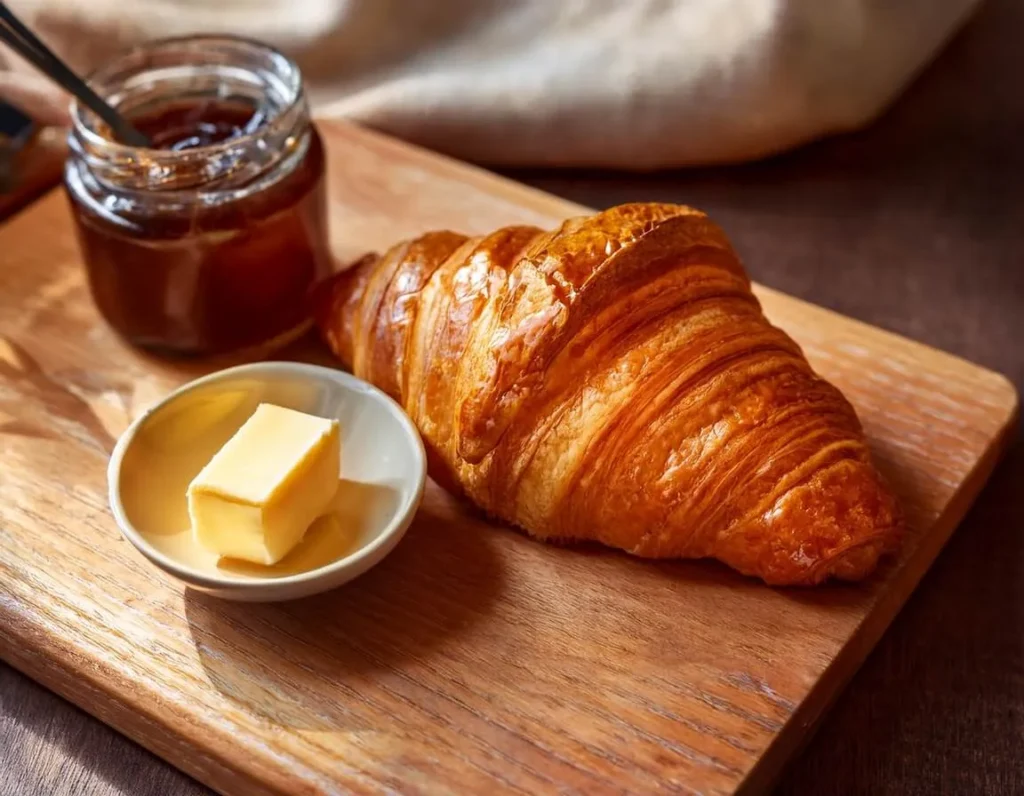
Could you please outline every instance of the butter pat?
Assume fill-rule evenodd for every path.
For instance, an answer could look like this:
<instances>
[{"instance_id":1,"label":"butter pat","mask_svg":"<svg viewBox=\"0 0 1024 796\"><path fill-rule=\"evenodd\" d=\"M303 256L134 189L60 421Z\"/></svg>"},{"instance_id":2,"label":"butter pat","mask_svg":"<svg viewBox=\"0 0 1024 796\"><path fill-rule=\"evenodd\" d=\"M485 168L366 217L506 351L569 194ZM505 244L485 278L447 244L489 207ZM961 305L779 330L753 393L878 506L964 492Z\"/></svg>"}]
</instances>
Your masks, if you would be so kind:
<instances>
[{"instance_id":1,"label":"butter pat","mask_svg":"<svg viewBox=\"0 0 1024 796\"><path fill-rule=\"evenodd\" d=\"M337 422L270 404L260 404L248 420L217 453L189 485L187 494L193 534L200 545L219 555L269 565L277 563L301 540L307 529L327 508L336 492L340 475L340 436Z\"/></svg>"}]
</instances>

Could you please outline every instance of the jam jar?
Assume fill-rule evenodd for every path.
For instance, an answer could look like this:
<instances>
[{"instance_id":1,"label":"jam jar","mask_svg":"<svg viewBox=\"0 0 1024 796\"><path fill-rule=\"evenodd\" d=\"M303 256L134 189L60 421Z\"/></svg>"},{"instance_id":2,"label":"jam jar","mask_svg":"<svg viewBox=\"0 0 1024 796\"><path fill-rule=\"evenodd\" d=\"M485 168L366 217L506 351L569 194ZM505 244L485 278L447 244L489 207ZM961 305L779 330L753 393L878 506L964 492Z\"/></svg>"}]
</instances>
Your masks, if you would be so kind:
<instances>
[{"instance_id":1,"label":"jam jar","mask_svg":"<svg viewBox=\"0 0 1024 796\"><path fill-rule=\"evenodd\" d=\"M164 352L197 355L256 349L265 352L299 335L308 326L310 288L332 269L327 237L323 145L310 117L299 70L293 62L266 44L230 37L200 36L152 42L125 54L89 76L92 86L151 140L150 148L122 145L96 116L80 105L73 106L65 182L94 302L108 323L131 343Z\"/></svg>"}]
</instances>

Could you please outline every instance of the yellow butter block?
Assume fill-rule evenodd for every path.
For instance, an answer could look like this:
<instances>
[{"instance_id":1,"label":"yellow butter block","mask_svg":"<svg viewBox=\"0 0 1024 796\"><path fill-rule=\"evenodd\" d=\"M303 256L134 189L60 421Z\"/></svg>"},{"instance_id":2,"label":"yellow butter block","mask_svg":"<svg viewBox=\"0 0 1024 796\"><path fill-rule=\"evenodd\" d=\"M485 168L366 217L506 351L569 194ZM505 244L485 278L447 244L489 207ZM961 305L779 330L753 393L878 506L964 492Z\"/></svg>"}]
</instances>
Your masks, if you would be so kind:
<instances>
[{"instance_id":1,"label":"yellow butter block","mask_svg":"<svg viewBox=\"0 0 1024 796\"><path fill-rule=\"evenodd\" d=\"M193 533L198 543L218 555L269 565L277 563L301 540L307 529L327 508L336 492L340 471L340 436L337 422L270 404L260 404L248 420L217 453L189 485L187 495Z\"/></svg>"}]
</instances>

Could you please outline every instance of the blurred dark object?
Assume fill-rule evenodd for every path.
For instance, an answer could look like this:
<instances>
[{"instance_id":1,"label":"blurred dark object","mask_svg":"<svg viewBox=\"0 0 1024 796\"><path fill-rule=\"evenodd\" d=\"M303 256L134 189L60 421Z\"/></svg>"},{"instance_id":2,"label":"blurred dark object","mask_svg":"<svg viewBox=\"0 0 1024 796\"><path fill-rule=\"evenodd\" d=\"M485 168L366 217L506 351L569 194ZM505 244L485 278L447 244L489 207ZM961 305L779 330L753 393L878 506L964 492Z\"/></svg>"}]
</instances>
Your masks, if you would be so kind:
<instances>
[{"instance_id":1,"label":"blurred dark object","mask_svg":"<svg viewBox=\"0 0 1024 796\"><path fill-rule=\"evenodd\" d=\"M0 193L6 194L13 189L15 177L15 161L19 153L25 146L31 138L35 130L31 119L12 106L0 103Z\"/></svg>"},{"instance_id":2,"label":"blurred dark object","mask_svg":"<svg viewBox=\"0 0 1024 796\"><path fill-rule=\"evenodd\" d=\"M17 109L0 101L0 134L12 139L16 139L20 135L24 134L32 128L32 120L26 116Z\"/></svg>"},{"instance_id":3,"label":"blurred dark object","mask_svg":"<svg viewBox=\"0 0 1024 796\"><path fill-rule=\"evenodd\" d=\"M18 109L0 102L0 220L13 213L59 182L65 154L64 132L53 128L41 128Z\"/></svg>"}]
</instances>

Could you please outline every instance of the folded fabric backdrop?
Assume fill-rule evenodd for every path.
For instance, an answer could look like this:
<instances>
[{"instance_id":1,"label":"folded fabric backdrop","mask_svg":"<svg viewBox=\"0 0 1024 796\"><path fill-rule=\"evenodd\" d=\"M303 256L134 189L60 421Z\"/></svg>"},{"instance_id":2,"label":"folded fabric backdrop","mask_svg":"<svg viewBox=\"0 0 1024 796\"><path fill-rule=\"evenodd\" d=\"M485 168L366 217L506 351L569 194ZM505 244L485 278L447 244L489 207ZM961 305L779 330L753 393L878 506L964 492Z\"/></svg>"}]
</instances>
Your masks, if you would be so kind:
<instances>
[{"instance_id":1,"label":"folded fabric backdrop","mask_svg":"<svg viewBox=\"0 0 1024 796\"><path fill-rule=\"evenodd\" d=\"M584 0L446 0L220 0L155 0L131 4L113 0L14 0L9 3L38 34L79 69L90 69L120 48L151 38L207 32L230 33L269 41L299 60L319 115L347 117L454 156L493 165L597 166L641 169L751 160L870 122L892 102L974 10L980 0ZM54 98L48 85L0 46L0 92L40 118L62 115L64 99Z\"/></svg>"}]
</instances>

